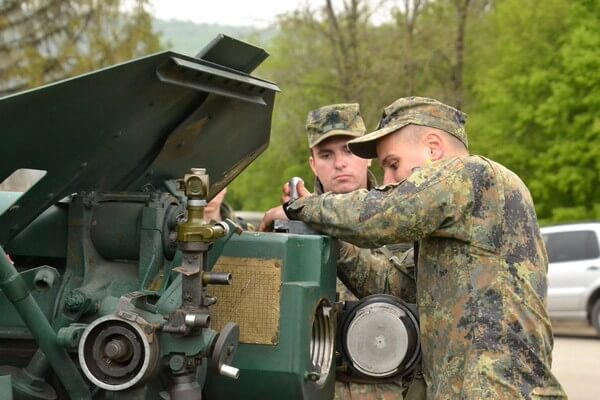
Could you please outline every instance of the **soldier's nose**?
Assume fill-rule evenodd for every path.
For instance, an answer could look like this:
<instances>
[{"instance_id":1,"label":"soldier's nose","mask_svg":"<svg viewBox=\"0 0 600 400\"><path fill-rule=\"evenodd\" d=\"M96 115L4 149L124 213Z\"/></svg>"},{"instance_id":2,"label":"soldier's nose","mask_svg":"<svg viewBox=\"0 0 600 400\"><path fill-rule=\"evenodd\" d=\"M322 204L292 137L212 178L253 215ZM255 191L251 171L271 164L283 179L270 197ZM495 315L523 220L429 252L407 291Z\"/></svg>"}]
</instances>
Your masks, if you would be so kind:
<instances>
[{"instance_id":1,"label":"soldier's nose","mask_svg":"<svg viewBox=\"0 0 600 400\"><path fill-rule=\"evenodd\" d=\"M335 167L339 169L344 168L347 164L346 159L345 161L344 157L337 157L335 160Z\"/></svg>"}]
</instances>

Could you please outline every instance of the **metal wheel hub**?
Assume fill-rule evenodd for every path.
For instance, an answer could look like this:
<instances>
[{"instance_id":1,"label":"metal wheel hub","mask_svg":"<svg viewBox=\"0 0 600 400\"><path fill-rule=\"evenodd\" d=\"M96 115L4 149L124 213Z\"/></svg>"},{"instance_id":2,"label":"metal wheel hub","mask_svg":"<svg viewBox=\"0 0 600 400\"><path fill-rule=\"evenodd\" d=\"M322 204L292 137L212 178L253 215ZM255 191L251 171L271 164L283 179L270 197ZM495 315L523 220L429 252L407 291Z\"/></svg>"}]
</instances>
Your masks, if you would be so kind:
<instances>
[{"instance_id":1,"label":"metal wheel hub","mask_svg":"<svg viewBox=\"0 0 600 400\"><path fill-rule=\"evenodd\" d=\"M113 316L106 316L95 321L85 329L79 344L79 359L84 373L88 379L101 388L114 391L124 390L137 384L153 370L158 352L156 340L150 340L141 328L135 323Z\"/></svg>"}]
</instances>

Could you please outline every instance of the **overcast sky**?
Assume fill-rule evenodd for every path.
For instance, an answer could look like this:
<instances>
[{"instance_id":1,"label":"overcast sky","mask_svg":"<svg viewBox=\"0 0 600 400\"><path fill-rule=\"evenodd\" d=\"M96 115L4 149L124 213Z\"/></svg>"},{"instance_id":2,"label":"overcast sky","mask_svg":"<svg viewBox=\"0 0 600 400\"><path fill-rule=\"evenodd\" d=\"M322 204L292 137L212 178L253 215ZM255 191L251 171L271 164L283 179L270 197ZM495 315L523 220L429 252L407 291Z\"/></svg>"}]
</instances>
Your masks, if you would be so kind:
<instances>
[{"instance_id":1,"label":"overcast sky","mask_svg":"<svg viewBox=\"0 0 600 400\"><path fill-rule=\"evenodd\" d=\"M152 5L151 11L156 18L167 20L171 19L188 20L198 23L217 23L225 25L235 25L252 26L263 28L274 22L276 16L296 9L303 5L310 5L313 10L325 5L325 0L150 0ZM386 2L371 0L369 4L378 5L376 11L370 20L376 24L390 19L390 9L395 6L401 6L401 2L393 1ZM340 0L334 0L333 5L335 9L341 8L344 3Z\"/></svg>"},{"instance_id":2,"label":"overcast sky","mask_svg":"<svg viewBox=\"0 0 600 400\"><path fill-rule=\"evenodd\" d=\"M265 27L274 21L276 15L296 9L299 4L305 4L306 0L151 0L152 6L151 11L156 18L163 19L169 19L190 20L197 23L218 23L226 25L250 25L258 27Z\"/></svg>"}]
</instances>

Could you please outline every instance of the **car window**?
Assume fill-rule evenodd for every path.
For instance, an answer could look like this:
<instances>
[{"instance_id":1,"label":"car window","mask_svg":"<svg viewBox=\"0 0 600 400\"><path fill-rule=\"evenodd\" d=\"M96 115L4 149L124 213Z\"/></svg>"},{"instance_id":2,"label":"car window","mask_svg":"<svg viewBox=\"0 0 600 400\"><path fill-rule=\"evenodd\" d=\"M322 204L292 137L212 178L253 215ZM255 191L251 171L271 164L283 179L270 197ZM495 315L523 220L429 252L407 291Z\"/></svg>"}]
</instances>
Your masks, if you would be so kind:
<instances>
[{"instance_id":1,"label":"car window","mask_svg":"<svg viewBox=\"0 0 600 400\"><path fill-rule=\"evenodd\" d=\"M548 233L543 235L547 250L550 263L592 259L600 257L600 251L597 238L594 231L573 231L571 232Z\"/></svg>"}]
</instances>

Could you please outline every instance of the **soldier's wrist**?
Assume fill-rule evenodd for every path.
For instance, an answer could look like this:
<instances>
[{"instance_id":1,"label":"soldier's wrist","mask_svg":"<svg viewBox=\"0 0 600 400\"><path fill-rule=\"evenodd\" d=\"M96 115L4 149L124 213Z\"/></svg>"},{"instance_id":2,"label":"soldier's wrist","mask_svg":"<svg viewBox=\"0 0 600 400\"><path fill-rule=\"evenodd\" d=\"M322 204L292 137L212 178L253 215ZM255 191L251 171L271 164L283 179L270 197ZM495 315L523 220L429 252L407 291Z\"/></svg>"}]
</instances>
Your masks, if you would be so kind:
<instances>
[{"instance_id":1,"label":"soldier's wrist","mask_svg":"<svg viewBox=\"0 0 600 400\"><path fill-rule=\"evenodd\" d=\"M295 201L291 199L284 203L282 207L286 216L289 220L297 220L296 216L293 213L289 208L289 206Z\"/></svg>"}]
</instances>

